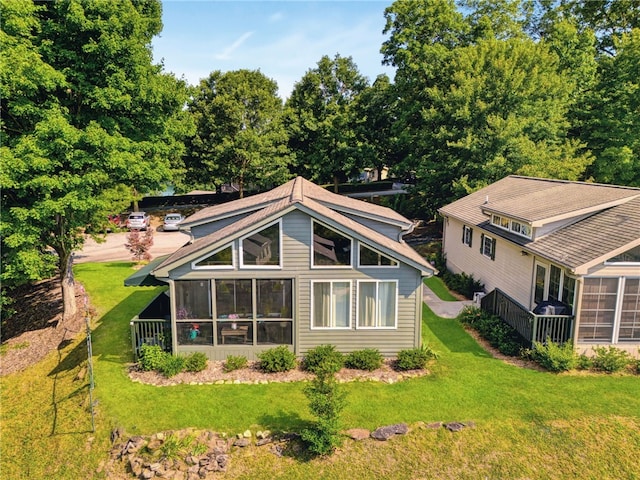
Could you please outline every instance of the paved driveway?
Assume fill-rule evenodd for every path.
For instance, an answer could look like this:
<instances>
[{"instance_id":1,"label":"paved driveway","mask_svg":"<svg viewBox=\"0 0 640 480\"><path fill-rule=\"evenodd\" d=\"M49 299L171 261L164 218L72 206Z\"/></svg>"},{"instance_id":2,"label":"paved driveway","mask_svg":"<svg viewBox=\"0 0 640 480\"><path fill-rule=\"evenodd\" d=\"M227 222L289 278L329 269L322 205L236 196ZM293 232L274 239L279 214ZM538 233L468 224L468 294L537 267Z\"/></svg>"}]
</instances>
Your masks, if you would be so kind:
<instances>
[{"instance_id":1,"label":"paved driveway","mask_svg":"<svg viewBox=\"0 0 640 480\"><path fill-rule=\"evenodd\" d=\"M107 234L103 243L99 243L88 237L82 250L74 254L74 263L97 262L126 261L132 260L131 255L125 247L127 232L111 233ZM190 240L190 236L182 232L165 232L156 230L154 233L154 245L151 247L150 252L153 258L172 253Z\"/></svg>"}]
</instances>

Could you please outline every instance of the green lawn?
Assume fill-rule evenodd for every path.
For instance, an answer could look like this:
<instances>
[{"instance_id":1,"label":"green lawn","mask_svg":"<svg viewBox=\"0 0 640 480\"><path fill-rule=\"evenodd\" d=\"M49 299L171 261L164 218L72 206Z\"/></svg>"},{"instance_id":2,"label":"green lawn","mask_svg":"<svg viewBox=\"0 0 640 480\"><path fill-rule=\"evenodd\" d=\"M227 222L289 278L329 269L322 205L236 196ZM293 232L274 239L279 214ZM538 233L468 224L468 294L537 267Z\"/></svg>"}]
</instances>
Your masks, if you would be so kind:
<instances>
[{"instance_id":1,"label":"green lawn","mask_svg":"<svg viewBox=\"0 0 640 480\"><path fill-rule=\"evenodd\" d=\"M429 376L390 385L363 383L346 384L348 405L343 416L343 426L371 428L396 422L475 421L476 428L453 435L448 432L417 429L404 438L386 444L349 442L330 460L304 461L293 453L280 460L266 450L239 452L228 478L254 478L264 476L279 478L414 478L418 469L425 478L640 478L636 459L640 457L640 382L637 376L558 375L510 366L489 356L461 327L457 321L438 318L424 306L424 338L440 355ZM125 369L130 360L129 322L160 289L123 287L122 280L132 272L130 263L82 264L75 267L77 279L84 283L97 313L93 335L97 432L91 433L86 381L75 379L87 354L82 338L22 373L2 378L2 452L0 468L4 478L99 478L100 462L107 459L110 429L121 426L130 434L149 434L155 431L193 427L233 433L247 429L299 430L310 418L301 384L237 385L215 385L156 387L130 382Z\"/></svg>"},{"instance_id":2,"label":"green lawn","mask_svg":"<svg viewBox=\"0 0 640 480\"><path fill-rule=\"evenodd\" d=\"M424 282L434 293L440 299L444 301L455 301L460 300L452 295L440 277L433 276L425 279Z\"/></svg>"}]
</instances>

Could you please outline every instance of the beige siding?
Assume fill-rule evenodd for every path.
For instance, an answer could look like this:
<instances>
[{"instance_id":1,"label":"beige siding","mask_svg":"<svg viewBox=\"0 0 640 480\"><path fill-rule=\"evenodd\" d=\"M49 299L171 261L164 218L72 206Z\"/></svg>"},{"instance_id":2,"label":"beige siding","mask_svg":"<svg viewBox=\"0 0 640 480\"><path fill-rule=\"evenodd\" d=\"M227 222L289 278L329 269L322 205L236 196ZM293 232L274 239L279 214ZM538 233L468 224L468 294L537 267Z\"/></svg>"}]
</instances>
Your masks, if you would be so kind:
<instances>
[{"instance_id":1,"label":"beige siding","mask_svg":"<svg viewBox=\"0 0 640 480\"><path fill-rule=\"evenodd\" d=\"M421 275L415 268L402 264L397 268L368 268L364 269L350 268L331 269L311 267L311 241L312 235L311 218L301 211L295 210L283 216L283 269L270 269L212 270L191 270L189 263L171 271L171 278L177 279L246 278L292 278L294 282L294 351L299 357L316 345L332 343L341 351L346 352L366 348L377 348L384 356L394 356L399 350L419 346L420 336ZM397 328L389 330L356 330L356 297L357 281L366 279L398 280L398 315ZM352 324L349 330L312 330L310 326L310 290L312 280L352 280ZM223 346L217 347L196 347L206 349L209 358L224 360L228 354L240 355L255 358L256 353L269 347ZM178 352L192 351L194 347L179 347ZM236 258L238 254L238 241L235 241L234 249ZM357 252L357 241L352 246ZM355 266L357 260L354 254L353 261Z\"/></svg>"},{"instance_id":2,"label":"beige siding","mask_svg":"<svg viewBox=\"0 0 640 480\"><path fill-rule=\"evenodd\" d=\"M513 298L524 306L530 307L533 276L534 257L530 255L522 255L521 248L477 227L473 227L472 247L462 244L462 234L463 224L455 219L449 217L445 223L444 249L446 256L448 269L455 273L465 273L482 282L487 292L498 288ZM482 233L496 239L496 248L495 261L483 256L480 251Z\"/></svg>"}]
</instances>

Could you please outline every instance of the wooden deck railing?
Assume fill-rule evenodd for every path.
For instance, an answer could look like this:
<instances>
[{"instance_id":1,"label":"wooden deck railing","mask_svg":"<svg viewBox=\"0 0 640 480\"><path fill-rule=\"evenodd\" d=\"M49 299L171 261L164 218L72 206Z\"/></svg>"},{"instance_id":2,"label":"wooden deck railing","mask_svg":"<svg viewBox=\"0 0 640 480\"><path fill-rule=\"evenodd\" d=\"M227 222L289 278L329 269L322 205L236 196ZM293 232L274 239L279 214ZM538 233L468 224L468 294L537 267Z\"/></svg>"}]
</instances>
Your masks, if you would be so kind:
<instances>
[{"instance_id":1,"label":"wooden deck railing","mask_svg":"<svg viewBox=\"0 0 640 480\"><path fill-rule=\"evenodd\" d=\"M130 321L132 349L134 356L134 360L138 359L140 346L144 344L151 345L159 345L166 351L170 351L171 347L170 334L170 323L163 319L141 319L137 316Z\"/></svg>"},{"instance_id":2,"label":"wooden deck railing","mask_svg":"<svg viewBox=\"0 0 640 480\"><path fill-rule=\"evenodd\" d=\"M505 322L515 329L519 334L533 345L534 342L546 342L548 338L555 343L563 343L569 340L572 334L574 317L570 315L537 315L527 309L499 289L495 289L481 299L481 308L486 311L501 318Z\"/></svg>"}]
</instances>

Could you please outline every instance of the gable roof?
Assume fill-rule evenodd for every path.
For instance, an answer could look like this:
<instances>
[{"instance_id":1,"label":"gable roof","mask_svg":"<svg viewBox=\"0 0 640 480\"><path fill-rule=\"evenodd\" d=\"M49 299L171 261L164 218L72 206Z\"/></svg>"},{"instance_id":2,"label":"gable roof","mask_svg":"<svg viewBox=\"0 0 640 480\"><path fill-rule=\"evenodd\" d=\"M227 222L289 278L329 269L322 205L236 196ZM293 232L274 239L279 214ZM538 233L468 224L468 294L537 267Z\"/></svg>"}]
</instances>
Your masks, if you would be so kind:
<instances>
[{"instance_id":1,"label":"gable roof","mask_svg":"<svg viewBox=\"0 0 640 480\"><path fill-rule=\"evenodd\" d=\"M361 201L346 198L327 191L300 177L292 181L265 193L204 209L209 211L206 215L200 215L201 211L189 218L182 225L196 225L239 214L250 212L248 215L208 235L197 239L176 251L157 267L153 273L161 277L166 277L171 269L201 256L204 251L212 251L229 243L233 240L258 229L280 218L289 212L298 209L352 237L356 238L388 255L412 266L425 274L433 274L434 268L412 248L401 240L396 241L338 212L338 207L333 208L334 196L343 201L349 212L356 211L369 218L389 214L393 223L407 225L406 231L413 226L412 222L390 209ZM252 207L250 200L257 201ZM224 209L218 208L227 205Z\"/></svg>"},{"instance_id":2,"label":"gable roof","mask_svg":"<svg viewBox=\"0 0 640 480\"><path fill-rule=\"evenodd\" d=\"M292 201L296 200L302 203L308 199L316 201L335 210L363 217L397 226L403 230L408 230L413 227L413 223L393 210L389 208L333 193L299 176L294 179L269 191L226 203L205 208L187 218L181 223L181 227L188 228L237 215L261 209L270 204L288 198Z\"/></svg>"},{"instance_id":3,"label":"gable roof","mask_svg":"<svg viewBox=\"0 0 640 480\"><path fill-rule=\"evenodd\" d=\"M467 224L477 226L519 245L531 252L544 257L579 273L585 273L588 268L640 242L640 188L514 176L509 176L440 209L442 215L454 217ZM536 227L552 222L576 218L573 222L533 241L492 226L487 216L494 213L527 222Z\"/></svg>"}]
</instances>

